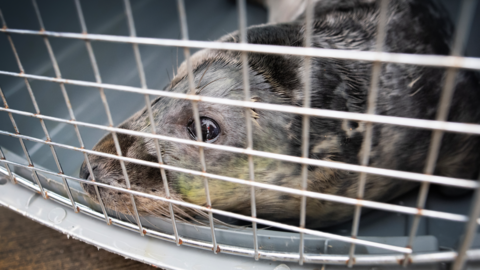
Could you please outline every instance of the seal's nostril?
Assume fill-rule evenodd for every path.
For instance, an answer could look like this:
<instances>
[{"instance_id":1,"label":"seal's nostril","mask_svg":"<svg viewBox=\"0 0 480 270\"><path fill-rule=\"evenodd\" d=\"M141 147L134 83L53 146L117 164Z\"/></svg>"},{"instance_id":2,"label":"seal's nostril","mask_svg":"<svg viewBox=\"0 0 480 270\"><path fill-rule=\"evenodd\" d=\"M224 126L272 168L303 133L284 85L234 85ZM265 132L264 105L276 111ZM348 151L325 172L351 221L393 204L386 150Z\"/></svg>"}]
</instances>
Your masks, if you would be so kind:
<instances>
[{"instance_id":1,"label":"seal's nostril","mask_svg":"<svg viewBox=\"0 0 480 270\"><path fill-rule=\"evenodd\" d=\"M84 163L81 168L80 173L80 178L85 179L89 179L91 175L90 171L86 165L85 163ZM97 168L99 166L93 166L91 171L94 172Z\"/></svg>"}]
</instances>

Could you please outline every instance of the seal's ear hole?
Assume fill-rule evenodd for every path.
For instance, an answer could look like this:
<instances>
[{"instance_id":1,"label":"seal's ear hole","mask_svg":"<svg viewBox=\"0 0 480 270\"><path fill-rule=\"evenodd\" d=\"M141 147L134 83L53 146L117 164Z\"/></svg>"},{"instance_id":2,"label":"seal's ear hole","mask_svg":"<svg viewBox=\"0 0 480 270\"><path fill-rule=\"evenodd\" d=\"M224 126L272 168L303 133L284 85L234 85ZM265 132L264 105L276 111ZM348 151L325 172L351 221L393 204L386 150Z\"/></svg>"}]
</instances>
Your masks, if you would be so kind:
<instances>
[{"instance_id":1,"label":"seal's ear hole","mask_svg":"<svg viewBox=\"0 0 480 270\"><path fill-rule=\"evenodd\" d=\"M359 122L349 121L349 127L353 129L354 129L358 128L359 124L357 123Z\"/></svg>"}]
</instances>

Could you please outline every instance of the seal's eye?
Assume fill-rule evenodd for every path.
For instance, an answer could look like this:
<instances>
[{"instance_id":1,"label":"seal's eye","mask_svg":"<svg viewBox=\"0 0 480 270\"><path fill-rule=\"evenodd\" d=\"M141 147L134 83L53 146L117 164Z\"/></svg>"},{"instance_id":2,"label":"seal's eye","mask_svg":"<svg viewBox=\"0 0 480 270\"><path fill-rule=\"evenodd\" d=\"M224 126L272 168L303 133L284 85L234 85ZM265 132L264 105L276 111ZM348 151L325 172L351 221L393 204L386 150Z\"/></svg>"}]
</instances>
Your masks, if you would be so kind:
<instances>
[{"instance_id":1,"label":"seal's eye","mask_svg":"<svg viewBox=\"0 0 480 270\"><path fill-rule=\"evenodd\" d=\"M211 143L215 142L218 138L220 134L221 130L220 127L216 121L210 118L206 117L200 117L202 134L202 138L204 142ZM195 123L193 120L187 125L187 129L191 137L195 140L197 139L196 132Z\"/></svg>"}]
</instances>

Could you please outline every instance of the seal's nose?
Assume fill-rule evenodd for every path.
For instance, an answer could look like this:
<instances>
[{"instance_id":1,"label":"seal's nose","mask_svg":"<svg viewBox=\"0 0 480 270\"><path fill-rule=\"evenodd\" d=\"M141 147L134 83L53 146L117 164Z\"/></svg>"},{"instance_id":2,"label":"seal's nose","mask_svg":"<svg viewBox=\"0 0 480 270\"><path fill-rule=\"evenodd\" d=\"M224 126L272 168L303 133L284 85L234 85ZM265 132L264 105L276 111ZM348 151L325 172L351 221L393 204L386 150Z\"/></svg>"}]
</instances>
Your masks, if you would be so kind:
<instances>
[{"instance_id":1,"label":"seal's nose","mask_svg":"<svg viewBox=\"0 0 480 270\"><path fill-rule=\"evenodd\" d=\"M92 180L91 177L91 175L85 162L84 162L81 167L79 175L79 177L83 179ZM85 192L86 192L92 196L96 195L94 186L89 184L83 183L81 185ZM95 175L95 170L97 166L93 166L92 169L92 170Z\"/></svg>"},{"instance_id":2,"label":"seal's nose","mask_svg":"<svg viewBox=\"0 0 480 270\"><path fill-rule=\"evenodd\" d=\"M85 179L89 179L90 177L90 173L87 166L84 161L81 167L79 175L80 178ZM97 167L98 166L93 166L92 169L93 173Z\"/></svg>"}]
</instances>

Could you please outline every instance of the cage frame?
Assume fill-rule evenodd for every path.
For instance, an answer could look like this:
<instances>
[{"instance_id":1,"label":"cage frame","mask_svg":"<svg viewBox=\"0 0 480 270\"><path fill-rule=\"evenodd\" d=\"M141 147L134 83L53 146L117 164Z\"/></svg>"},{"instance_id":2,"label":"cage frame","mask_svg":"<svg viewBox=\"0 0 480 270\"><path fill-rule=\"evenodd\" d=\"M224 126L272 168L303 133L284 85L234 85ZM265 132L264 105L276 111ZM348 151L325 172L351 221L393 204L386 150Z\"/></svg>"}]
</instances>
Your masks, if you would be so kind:
<instances>
[{"instance_id":1,"label":"cage frame","mask_svg":"<svg viewBox=\"0 0 480 270\"><path fill-rule=\"evenodd\" d=\"M134 21L129 0L124 0L125 11L128 21L130 36L114 36L88 33L79 0L74 0L83 33L54 32L45 30L36 0L32 0L40 27L39 31L8 28L0 10L0 16L3 26L0 31L6 34L19 67L19 72L0 71L0 75L23 77L37 113L10 109L1 88L0 92L4 105L0 110L8 113L16 133L0 130L0 134L18 138L22 146L28 165L7 160L0 147L0 161L6 169L0 168L0 172L12 181L74 210L126 229L181 245L186 245L221 253L233 254L248 257L290 262L324 264L369 265L378 263L407 265L417 263L453 261L452 269L462 269L466 260L480 260L480 250L469 250L475 230L480 222L480 185L477 181L432 175L443 132L453 132L480 135L480 125L447 122L446 117L454 87L454 80L457 69L480 70L480 58L460 56L462 51L474 13L476 0L463 0L459 24L454 39L451 56L406 54L382 52L385 33L387 0L381 0L376 50L365 52L311 48L311 24L313 16L312 8L307 8L305 46L301 48L281 46L247 44L246 39L246 17L245 0L238 0L239 26L241 42L237 44L216 42L194 41L188 39L187 19L183 0L177 0L182 36L181 40L136 37ZM360 165L344 164L308 158L308 145L309 117L319 117L355 120L367 123L367 130L362 149L370 150L373 123L378 123L433 130L426 167L423 174L368 167L369 151L365 151ZM253 150L251 121L245 116L247 129L247 148L241 148L209 144L202 141L197 102L205 102L243 107L247 117L251 108L299 114L303 116L302 141L302 157L296 157ZM375 115L376 94L380 68L383 63L395 63L447 68L446 77L436 120L427 120ZM156 134L152 128L152 134L114 128L108 105L103 89L132 92L144 95L150 121L154 119L151 109L149 95L189 100L192 104L198 137L196 142ZM371 85L369 91L368 109L366 113L352 113L310 108L310 61L311 57L317 57L366 61L373 62ZM294 55L304 57L305 78L304 101L303 107L270 104L250 101L247 56L248 52ZM201 96L196 95L190 58L190 48L228 50L241 51L245 100L239 101ZM212 241L204 242L179 236L175 219L171 218L173 235L165 234L142 226L133 195L168 202L171 217L175 215L172 205L180 205L208 212ZM183 48L186 59L190 91L185 94L149 89L146 81L138 45L171 46ZM414 215L415 219L411 228L407 247L399 247L362 240L357 238L361 207L367 207ZM135 87L102 83L90 41L130 43L133 49L142 87ZM54 148L59 147L83 153L89 172L94 176L87 154L93 154L119 160L126 180L126 188L121 188L64 174ZM423 254L414 254L412 245L416 234L420 217L438 218L466 223L464 239L458 251ZM337 235L305 228L306 197L350 204L356 206L351 237ZM376 174L422 183L416 208L364 200L363 191L367 174ZM49 42L49 37L85 40L96 82L73 80L62 78L55 56ZM265 188L302 196L299 227L257 218L255 208L255 187ZM349 170L360 173L358 199L306 191L307 165ZM298 190L254 182L253 156L265 157L302 164L302 190ZM211 208L207 178L221 180L251 186L251 217ZM424 209L428 186L433 183L476 190L469 216ZM96 125L76 120L65 89L66 85L78 85L98 88L109 120L109 126ZM56 77L41 76L25 73L11 36L13 34L42 36L54 68ZM203 151L204 147L248 155L250 181L207 173ZM207 201L206 207L170 199L165 170L174 170L203 177ZM213 213L251 222L254 246L250 249L216 243ZM47 81L58 83L69 111L70 120L41 115L28 79ZM286 254L259 250L257 236L257 223L300 233L300 252ZM161 173L167 196L165 198L131 190L125 166L125 161L158 168ZM158 140L165 140L198 146L202 171L197 171L170 166L163 163ZM159 159L157 163L123 157L115 133L153 138ZM113 189L130 195L134 210L136 224L124 222L108 215L98 192L98 187ZM304 234L339 240L352 244L348 255L320 255L304 253ZM114 138L117 156L85 149L78 126L85 126L110 132ZM34 166L23 140L46 144L50 147L59 172L54 172ZM95 186L102 210L102 214L74 200L66 179ZM44 120L70 124L74 127L80 144L80 148L51 141ZM15 124L14 115L21 115L39 119L47 140L22 135ZM37 172L60 177L66 188L67 198L42 186ZM354 255L355 245L363 245L387 249L404 255L380 255L376 256ZM32 171L34 182L12 172L10 166L21 167ZM314 1L308 0L306 6L311 7ZM0 204L9 205L0 199Z\"/></svg>"}]
</instances>

